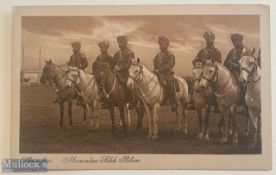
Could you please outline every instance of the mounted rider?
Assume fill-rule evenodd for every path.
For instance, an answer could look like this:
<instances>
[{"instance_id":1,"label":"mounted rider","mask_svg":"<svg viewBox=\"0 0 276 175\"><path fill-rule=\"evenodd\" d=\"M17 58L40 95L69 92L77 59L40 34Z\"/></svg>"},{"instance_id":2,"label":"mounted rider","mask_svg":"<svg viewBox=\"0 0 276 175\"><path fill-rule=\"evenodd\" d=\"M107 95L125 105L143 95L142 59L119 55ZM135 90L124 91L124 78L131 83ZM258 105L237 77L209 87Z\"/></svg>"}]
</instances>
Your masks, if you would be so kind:
<instances>
[{"instance_id":1,"label":"mounted rider","mask_svg":"<svg viewBox=\"0 0 276 175\"><path fill-rule=\"evenodd\" d=\"M159 36L158 41L158 43L160 47L160 51L155 57L153 61L154 67L154 72L158 77L161 84L164 87L165 91L169 98L171 105L173 113L177 110L177 105L175 88L174 83L175 83L175 79L173 75L174 73L173 68L175 64L175 55L168 50L169 43L169 39L165 36Z\"/></svg>"},{"instance_id":2,"label":"mounted rider","mask_svg":"<svg viewBox=\"0 0 276 175\"><path fill-rule=\"evenodd\" d=\"M234 48L230 50L224 62L224 66L230 70L235 76L237 78L239 77L240 73L240 66L239 61L244 53L249 52L249 49L245 47L242 41L243 41L243 35L237 33L231 35L231 40L234 47Z\"/></svg>"},{"instance_id":3,"label":"mounted rider","mask_svg":"<svg viewBox=\"0 0 276 175\"><path fill-rule=\"evenodd\" d=\"M193 63L193 66L199 65L197 64L204 65L206 61L211 59L220 63L222 62L222 57L220 51L214 47L215 35L210 31L206 31L205 33L204 31L203 38L205 39L206 43L206 47L205 47L199 51L199 52L194 59L192 63ZM214 104L215 110L214 112L219 112L218 104L216 103ZM193 102L191 100L191 102L193 106Z\"/></svg>"},{"instance_id":4,"label":"mounted rider","mask_svg":"<svg viewBox=\"0 0 276 175\"><path fill-rule=\"evenodd\" d=\"M114 66L114 60L110 54L108 53L109 43L108 41L101 41L103 42L99 42L98 45L100 49L101 54L97 56L95 61L94 62L92 66L92 73L94 73L99 69L101 69L101 65L105 64L109 64L112 69ZM98 79L97 81L96 81L99 88L99 93L102 103L102 107L105 108L107 107L107 102L105 100L103 92L102 86L99 81Z\"/></svg>"},{"instance_id":5,"label":"mounted rider","mask_svg":"<svg viewBox=\"0 0 276 175\"><path fill-rule=\"evenodd\" d=\"M73 53L70 57L70 59L68 63L68 66L71 66L76 67L83 70L88 66L88 62L86 57L85 54L80 52L81 47L81 43L77 41L72 43L71 44L71 45L73 49Z\"/></svg>"},{"instance_id":6,"label":"mounted rider","mask_svg":"<svg viewBox=\"0 0 276 175\"><path fill-rule=\"evenodd\" d=\"M233 73L233 74L238 80L240 73L240 66L239 61L243 55L251 51L243 45L243 35L239 34L240 33L236 33L231 35L231 40L234 47L234 48L230 50L224 62L224 66ZM240 84L241 90L241 98L240 102L241 104L245 103L246 86L242 84Z\"/></svg>"},{"instance_id":7,"label":"mounted rider","mask_svg":"<svg viewBox=\"0 0 276 175\"><path fill-rule=\"evenodd\" d=\"M76 67L82 70L83 70L88 66L88 62L86 57L85 54L80 52L81 47L81 43L77 41L76 41L72 43L71 44L73 50L73 54L70 57L70 59L67 65L69 66ZM81 96L78 95L77 100L77 105L81 105L84 102ZM79 91L80 93L80 91L77 86L76 88L78 92Z\"/></svg>"},{"instance_id":8,"label":"mounted rider","mask_svg":"<svg viewBox=\"0 0 276 175\"><path fill-rule=\"evenodd\" d=\"M116 52L113 58L114 64L114 65L113 69L117 77L119 82L122 86L123 87L126 98L126 102L130 104L130 109L132 106L132 95L131 91L127 88L127 84L128 76L129 76L128 69L130 68L132 61L135 57L135 56L134 52L130 49L128 47L128 40L126 36L125 36L122 35L117 37L117 40L120 50Z\"/></svg>"},{"instance_id":9,"label":"mounted rider","mask_svg":"<svg viewBox=\"0 0 276 175\"><path fill-rule=\"evenodd\" d=\"M197 62L201 62L203 65L207 59L208 60L212 59L220 63L222 62L222 57L220 52L214 46L215 35L210 31L206 31L208 32L204 32L203 36L206 42L206 47L199 51L199 52L196 57L195 57L193 61L193 65L195 66Z\"/></svg>"}]
</instances>

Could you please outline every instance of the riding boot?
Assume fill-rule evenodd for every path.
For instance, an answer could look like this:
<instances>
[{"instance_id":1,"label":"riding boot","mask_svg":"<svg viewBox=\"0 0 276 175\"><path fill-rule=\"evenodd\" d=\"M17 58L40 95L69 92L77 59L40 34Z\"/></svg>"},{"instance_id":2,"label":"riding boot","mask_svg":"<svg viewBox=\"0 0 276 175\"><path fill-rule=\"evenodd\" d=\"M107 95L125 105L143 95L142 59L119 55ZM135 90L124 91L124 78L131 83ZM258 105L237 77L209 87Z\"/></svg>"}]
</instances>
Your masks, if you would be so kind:
<instances>
[{"instance_id":1,"label":"riding boot","mask_svg":"<svg viewBox=\"0 0 276 175\"><path fill-rule=\"evenodd\" d=\"M165 75L167 85L166 88L167 94L169 95L169 99L171 104L171 108L172 112L175 112L177 110L177 106L176 95L174 84L174 77L171 75L167 75L166 77Z\"/></svg>"},{"instance_id":2,"label":"riding boot","mask_svg":"<svg viewBox=\"0 0 276 175\"><path fill-rule=\"evenodd\" d=\"M99 89L99 98L100 96L101 107L99 108L103 109L107 109L108 107L108 102L104 95L103 90L101 89Z\"/></svg>"},{"instance_id":3,"label":"riding boot","mask_svg":"<svg viewBox=\"0 0 276 175\"><path fill-rule=\"evenodd\" d=\"M126 85L123 86L125 97L125 102L128 103L129 103L128 109L129 107L129 109L133 109L132 92L131 94L131 92L127 87Z\"/></svg>"}]
</instances>

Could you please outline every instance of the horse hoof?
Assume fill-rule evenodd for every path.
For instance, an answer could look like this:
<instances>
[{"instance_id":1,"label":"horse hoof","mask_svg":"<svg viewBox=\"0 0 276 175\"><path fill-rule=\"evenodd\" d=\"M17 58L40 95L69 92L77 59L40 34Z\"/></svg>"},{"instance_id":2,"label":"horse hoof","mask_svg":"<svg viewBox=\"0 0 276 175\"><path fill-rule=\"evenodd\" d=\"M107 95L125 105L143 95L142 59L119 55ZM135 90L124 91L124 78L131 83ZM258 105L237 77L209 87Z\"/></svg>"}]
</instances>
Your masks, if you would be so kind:
<instances>
[{"instance_id":1,"label":"horse hoof","mask_svg":"<svg viewBox=\"0 0 276 175\"><path fill-rule=\"evenodd\" d=\"M200 132L197 136L198 141L199 140L202 140L203 134L203 132Z\"/></svg>"},{"instance_id":2,"label":"horse hoof","mask_svg":"<svg viewBox=\"0 0 276 175\"><path fill-rule=\"evenodd\" d=\"M155 141L158 139L158 136L152 136L152 140Z\"/></svg>"},{"instance_id":3,"label":"horse hoof","mask_svg":"<svg viewBox=\"0 0 276 175\"><path fill-rule=\"evenodd\" d=\"M82 124L85 125L88 123L85 121L84 120Z\"/></svg>"},{"instance_id":4,"label":"horse hoof","mask_svg":"<svg viewBox=\"0 0 276 175\"><path fill-rule=\"evenodd\" d=\"M68 126L68 129L72 129L72 126Z\"/></svg>"},{"instance_id":5,"label":"horse hoof","mask_svg":"<svg viewBox=\"0 0 276 175\"><path fill-rule=\"evenodd\" d=\"M150 134L148 134L147 137L148 139L152 139L152 135Z\"/></svg>"},{"instance_id":6,"label":"horse hoof","mask_svg":"<svg viewBox=\"0 0 276 175\"><path fill-rule=\"evenodd\" d=\"M178 127L176 128L175 129L176 132L180 132L181 130L182 129Z\"/></svg>"},{"instance_id":7,"label":"horse hoof","mask_svg":"<svg viewBox=\"0 0 276 175\"><path fill-rule=\"evenodd\" d=\"M57 129L61 129L62 127L63 126L58 126Z\"/></svg>"},{"instance_id":8,"label":"horse hoof","mask_svg":"<svg viewBox=\"0 0 276 175\"><path fill-rule=\"evenodd\" d=\"M239 140L236 139L232 140L232 145L238 145L238 141Z\"/></svg>"},{"instance_id":9,"label":"horse hoof","mask_svg":"<svg viewBox=\"0 0 276 175\"><path fill-rule=\"evenodd\" d=\"M231 136L233 132L232 129L228 129L228 133L230 137Z\"/></svg>"},{"instance_id":10,"label":"horse hoof","mask_svg":"<svg viewBox=\"0 0 276 175\"><path fill-rule=\"evenodd\" d=\"M208 134L205 134L203 137L203 141L204 141L208 142L210 139Z\"/></svg>"},{"instance_id":11,"label":"horse hoof","mask_svg":"<svg viewBox=\"0 0 276 175\"><path fill-rule=\"evenodd\" d=\"M186 127L184 130L184 134L187 135L188 133L188 131Z\"/></svg>"},{"instance_id":12,"label":"horse hoof","mask_svg":"<svg viewBox=\"0 0 276 175\"><path fill-rule=\"evenodd\" d=\"M226 137L222 137L220 141L221 144L225 144L227 142L227 138Z\"/></svg>"}]
</instances>

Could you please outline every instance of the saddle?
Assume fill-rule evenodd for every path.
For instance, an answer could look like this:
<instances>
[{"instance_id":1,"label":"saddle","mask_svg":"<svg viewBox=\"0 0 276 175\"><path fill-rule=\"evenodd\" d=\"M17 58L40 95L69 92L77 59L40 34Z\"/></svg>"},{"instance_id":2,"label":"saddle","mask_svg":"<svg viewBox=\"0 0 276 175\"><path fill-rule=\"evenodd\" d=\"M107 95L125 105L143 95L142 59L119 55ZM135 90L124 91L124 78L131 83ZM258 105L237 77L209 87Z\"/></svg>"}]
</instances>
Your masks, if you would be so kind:
<instances>
[{"instance_id":1,"label":"saddle","mask_svg":"<svg viewBox=\"0 0 276 175\"><path fill-rule=\"evenodd\" d=\"M167 85L167 83L165 77L162 77L162 74L161 76L157 74L158 79L161 85L161 86L166 87ZM180 87L178 79L174 77L174 87L175 93L180 92ZM162 101L161 106L163 106L170 105L169 98L169 96L166 92L165 90L165 96L163 102Z\"/></svg>"}]
</instances>

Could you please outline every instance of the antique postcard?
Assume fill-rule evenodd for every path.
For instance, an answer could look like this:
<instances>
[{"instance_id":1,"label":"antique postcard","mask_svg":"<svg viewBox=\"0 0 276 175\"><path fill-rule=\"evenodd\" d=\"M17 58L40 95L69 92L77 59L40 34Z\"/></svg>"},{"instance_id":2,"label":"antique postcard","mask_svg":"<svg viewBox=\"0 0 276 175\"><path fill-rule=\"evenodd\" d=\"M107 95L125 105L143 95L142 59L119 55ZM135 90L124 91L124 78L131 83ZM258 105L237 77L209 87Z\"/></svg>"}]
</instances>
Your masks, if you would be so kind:
<instances>
[{"instance_id":1,"label":"antique postcard","mask_svg":"<svg viewBox=\"0 0 276 175\"><path fill-rule=\"evenodd\" d=\"M42 168L31 171L99 169L195 169L270 170L272 165L271 134L271 101L269 7L262 5L148 5L146 6L103 6L15 7L13 19L12 126L12 159L37 164ZM2 164L8 167L7 171L30 171L19 165L14 170L8 161Z\"/></svg>"}]
</instances>

